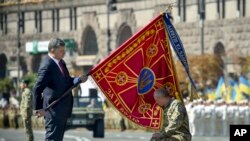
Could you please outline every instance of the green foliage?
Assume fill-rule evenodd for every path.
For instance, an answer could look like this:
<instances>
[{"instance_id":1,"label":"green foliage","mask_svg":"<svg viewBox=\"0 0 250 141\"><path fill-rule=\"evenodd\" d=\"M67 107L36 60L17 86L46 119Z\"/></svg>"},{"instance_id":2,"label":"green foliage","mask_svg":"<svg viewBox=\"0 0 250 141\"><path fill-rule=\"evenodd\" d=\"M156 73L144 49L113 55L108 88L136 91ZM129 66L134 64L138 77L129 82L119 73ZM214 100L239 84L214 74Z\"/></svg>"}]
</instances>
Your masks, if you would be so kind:
<instances>
[{"instance_id":1,"label":"green foliage","mask_svg":"<svg viewBox=\"0 0 250 141\"><path fill-rule=\"evenodd\" d=\"M240 63L242 70L241 69L241 74L246 75L249 73L250 73L250 56L246 57L241 57L240 59Z\"/></svg>"},{"instance_id":2,"label":"green foliage","mask_svg":"<svg viewBox=\"0 0 250 141\"><path fill-rule=\"evenodd\" d=\"M222 60L218 57L215 55L207 54L203 54L205 55L198 55L188 56L188 58L190 69L191 74L193 79L199 83L205 85L205 84L207 80L211 80L213 82L217 81L220 76L222 75L223 71L222 64ZM178 78L179 78L179 82L185 82L187 79L187 77L184 69L180 62L177 62L176 66ZM215 84L214 82L213 84Z\"/></svg>"},{"instance_id":3,"label":"green foliage","mask_svg":"<svg viewBox=\"0 0 250 141\"><path fill-rule=\"evenodd\" d=\"M36 81L37 75L36 73L29 73L25 75L25 77L24 75L22 79L28 80L29 82L29 86L31 89L34 85Z\"/></svg>"},{"instance_id":4,"label":"green foliage","mask_svg":"<svg viewBox=\"0 0 250 141\"><path fill-rule=\"evenodd\" d=\"M1 80L0 81L0 93L11 90L12 89L14 89L13 83L11 79L10 78L6 78Z\"/></svg>"}]
</instances>

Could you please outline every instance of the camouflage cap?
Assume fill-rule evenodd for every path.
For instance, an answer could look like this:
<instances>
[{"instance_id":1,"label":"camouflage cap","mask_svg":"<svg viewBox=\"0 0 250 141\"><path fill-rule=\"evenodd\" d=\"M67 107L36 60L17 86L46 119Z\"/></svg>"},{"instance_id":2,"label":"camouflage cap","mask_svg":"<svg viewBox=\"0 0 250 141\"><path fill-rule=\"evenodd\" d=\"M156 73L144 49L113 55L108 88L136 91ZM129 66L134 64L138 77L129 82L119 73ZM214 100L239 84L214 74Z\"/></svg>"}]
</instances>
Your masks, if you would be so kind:
<instances>
[{"instance_id":1,"label":"camouflage cap","mask_svg":"<svg viewBox=\"0 0 250 141\"><path fill-rule=\"evenodd\" d=\"M29 80L23 79L22 78L21 83L29 84Z\"/></svg>"}]
</instances>

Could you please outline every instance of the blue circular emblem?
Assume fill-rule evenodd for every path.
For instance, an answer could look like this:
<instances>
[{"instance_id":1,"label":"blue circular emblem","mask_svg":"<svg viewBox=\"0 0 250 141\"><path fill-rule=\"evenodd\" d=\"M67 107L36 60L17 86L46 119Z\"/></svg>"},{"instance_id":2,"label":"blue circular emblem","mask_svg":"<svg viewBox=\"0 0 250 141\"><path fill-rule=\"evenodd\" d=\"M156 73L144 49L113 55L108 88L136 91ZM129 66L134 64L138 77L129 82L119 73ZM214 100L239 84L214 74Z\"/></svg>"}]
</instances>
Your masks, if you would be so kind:
<instances>
[{"instance_id":1,"label":"blue circular emblem","mask_svg":"<svg viewBox=\"0 0 250 141\"><path fill-rule=\"evenodd\" d=\"M153 87L155 83L155 76L153 71L149 68L146 67L142 69L139 75L138 82L138 93L141 94L145 94L149 92Z\"/></svg>"}]
</instances>

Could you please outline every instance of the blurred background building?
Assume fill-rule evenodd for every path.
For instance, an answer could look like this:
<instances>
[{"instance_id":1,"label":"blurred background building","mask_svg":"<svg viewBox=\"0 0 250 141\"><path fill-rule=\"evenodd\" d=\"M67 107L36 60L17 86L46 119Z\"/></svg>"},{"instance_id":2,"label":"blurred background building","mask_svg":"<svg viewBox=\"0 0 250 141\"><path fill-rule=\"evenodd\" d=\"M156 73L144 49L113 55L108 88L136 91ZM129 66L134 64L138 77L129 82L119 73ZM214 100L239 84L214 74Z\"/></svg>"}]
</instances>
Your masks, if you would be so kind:
<instances>
[{"instance_id":1,"label":"blurred background building","mask_svg":"<svg viewBox=\"0 0 250 141\"><path fill-rule=\"evenodd\" d=\"M148 23L153 18L166 9L170 3L174 3L172 12L174 19L174 24L183 42L185 48L188 55L207 54L216 54L221 57L224 62L227 62L229 71L235 63L235 56L250 56L250 1L248 0L19 0L0 0L0 79L8 76L13 77L17 77L28 72L36 72L43 57L47 52L47 44L51 37L59 37L64 39L67 45L67 53L65 57L66 62L73 73L76 71L87 73L90 68L118 47L131 36ZM21 64L18 70L18 64ZM234 65L233 68L238 68Z\"/></svg>"}]
</instances>

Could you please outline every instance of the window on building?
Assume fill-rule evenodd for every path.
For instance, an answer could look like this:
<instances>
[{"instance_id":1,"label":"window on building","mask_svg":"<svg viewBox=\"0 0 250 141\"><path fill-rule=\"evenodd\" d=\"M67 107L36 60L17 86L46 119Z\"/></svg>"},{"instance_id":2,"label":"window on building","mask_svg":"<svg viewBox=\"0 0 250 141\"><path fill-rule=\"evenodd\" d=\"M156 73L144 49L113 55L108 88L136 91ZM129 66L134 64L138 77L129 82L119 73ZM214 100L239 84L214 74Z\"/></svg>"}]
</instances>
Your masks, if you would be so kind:
<instances>
[{"instance_id":1,"label":"window on building","mask_svg":"<svg viewBox=\"0 0 250 141\"><path fill-rule=\"evenodd\" d=\"M70 8L69 12L70 10L70 30L76 30L77 28L77 8L75 7L71 8Z\"/></svg>"},{"instance_id":2,"label":"window on building","mask_svg":"<svg viewBox=\"0 0 250 141\"><path fill-rule=\"evenodd\" d=\"M181 21L185 22L186 20L186 0L178 0L178 15L180 19L180 21Z\"/></svg>"},{"instance_id":3,"label":"window on building","mask_svg":"<svg viewBox=\"0 0 250 141\"><path fill-rule=\"evenodd\" d=\"M20 31L20 33L24 33L25 31L25 12L21 12L19 16L19 24L18 24Z\"/></svg>"},{"instance_id":4,"label":"window on building","mask_svg":"<svg viewBox=\"0 0 250 141\"><path fill-rule=\"evenodd\" d=\"M7 28L8 30L7 25L7 14L5 13L1 13L0 16L0 29L3 35L6 35L7 33Z\"/></svg>"},{"instance_id":5,"label":"window on building","mask_svg":"<svg viewBox=\"0 0 250 141\"><path fill-rule=\"evenodd\" d=\"M60 20L60 15L59 11L60 13L59 9L53 9L52 12L52 30L55 31L59 31L60 23L59 24Z\"/></svg>"},{"instance_id":6,"label":"window on building","mask_svg":"<svg viewBox=\"0 0 250 141\"><path fill-rule=\"evenodd\" d=\"M240 17L245 17L246 15L245 16L246 12L246 0L237 0L237 16Z\"/></svg>"},{"instance_id":7,"label":"window on building","mask_svg":"<svg viewBox=\"0 0 250 141\"><path fill-rule=\"evenodd\" d=\"M42 11L35 11L35 27L37 31L38 32L42 32Z\"/></svg>"},{"instance_id":8,"label":"window on building","mask_svg":"<svg viewBox=\"0 0 250 141\"><path fill-rule=\"evenodd\" d=\"M225 17L225 7L226 9L225 5L226 7L225 3L226 5L225 0L217 0L217 10L218 18L220 19L224 19Z\"/></svg>"},{"instance_id":9,"label":"window on building","mask_svg":"<svg viewBox=\"0 0 250 141\"><path fill-rule=\"evenodd\" d=\"M200 17L200 19L203 19L203 21L206 17L206 1L204 0L197 0L198 12L198 13Z\"/></svg>"}]
</instances>

